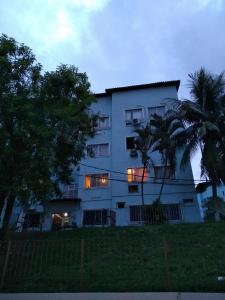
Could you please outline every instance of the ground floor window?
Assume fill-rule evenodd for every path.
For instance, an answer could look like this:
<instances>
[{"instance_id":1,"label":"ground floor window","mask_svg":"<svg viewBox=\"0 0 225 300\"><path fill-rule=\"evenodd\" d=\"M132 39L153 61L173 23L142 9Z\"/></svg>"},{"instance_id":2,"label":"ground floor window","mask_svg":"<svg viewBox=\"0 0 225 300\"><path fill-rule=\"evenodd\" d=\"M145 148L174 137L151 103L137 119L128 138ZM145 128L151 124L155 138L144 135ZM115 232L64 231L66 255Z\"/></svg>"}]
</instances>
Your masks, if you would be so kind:
<instances>
[{"instance_id":1,"label":"ground floor window","mask_svg":"<svg viewBox=\"0 0 225 300\"><path fill-rule=\"evenodd\" d=\"M168 221L173 220L181 220L181 214L180 205L178 204L162 204L160 207L156 207L152 205L147 205L143 206L139 205L130 206L130 221L133 222L145 222L150 224L153 223L159 223L168 220Z\"/></svg>"},{"instance_id":2,"label":"ground floor window","mask_svg":"<svg viewBox=\"0 0 225 300\"><path fill-rule=\"evenodd\" d=\"M84 210L83 215L83 225L115 225L116 220L116 216L115 212L107 209L99 209L97 210Z\"/></svg>"},{"instance_id":3,"label":"ground floor window","mask_svg":"<svg viewBox=\"0 0 225 300\"><path fill-rule=\"evenodd\" d=\"M27 214L26 215L24 221L23 229L32 228L36 228L41 227L41 214L39 213L29 213Z\"/></svg>"},{"instance_id":4,"label":"ground floor window","mask_svg":"<svg viewBox=\"0 0 225 300\"><path fill-rule=\"evenodd\" d=\"M54 230L58 230L69 227L70 223L70 217L68 213L69 212L65 212L63 213L56 213L52 214L52 229Z\"/></svg>"}]
</instances>

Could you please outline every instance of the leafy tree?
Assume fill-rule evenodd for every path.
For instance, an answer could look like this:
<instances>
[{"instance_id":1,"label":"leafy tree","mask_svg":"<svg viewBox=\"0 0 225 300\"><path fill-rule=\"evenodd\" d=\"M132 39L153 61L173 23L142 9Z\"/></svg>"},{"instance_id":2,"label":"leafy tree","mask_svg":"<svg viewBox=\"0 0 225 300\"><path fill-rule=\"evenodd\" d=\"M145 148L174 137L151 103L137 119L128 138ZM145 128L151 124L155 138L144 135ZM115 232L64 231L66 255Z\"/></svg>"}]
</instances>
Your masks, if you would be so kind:
<instances>
[{"instance_id":1,"label":"leafy tree","mask_svg":"<svg viewBox=\"0 0 225 300\"><path fill-rule=\"evenodd\" d=\"M137 128L133 131L138 135L134 140L135 148L140 152L142 160L143 168L141 182L141 187L142 205L144 205L144 176L146 169L149 164L154 165L153 159L151 158L150 153L154 151L155 142L152 128L149 123L147 125L143 127Z\"/></svg>"},{"instance_id":2,"label":"leafy tree","mask_svg":"<svg viewBox=\"0 0 225 300\"><path fill-rule=\"evenodd\" d=\"M182 118L185 126L184 130L176 135L176 137L183 146L183 155L180 166L185 167L193 154L200 148L202 153L201 166L202 175L206 176L210 181L212 185L213 199L217 200L217 184L221 181L225 183L225 171L224 167L225 163L225 99L225 85L224 72L218 75L214 75L201 68L198 72L189 75L190 79L190 92L192 97L192 101L188 100L183 101L179 101L178 108L178 116ZM216 218L219 219L219 214L216 212Z\"/></svg>"},{"instance_id":3,"label":"leafy tree","mask_svg":"<svg viewBox=\"0 0 225 300\"><path fill-rule=\"evenodd\" d=\"M3 232L7 227L15 200L19 201L23 205L31 204L38 201L42 203L56 194L60 195L59 182L69 184L72 180L72 170L84 154L85 143L88 136L93 136L96 117L89 116L88 109L94 98L90 90L90 85L86 73L80 73L76 67L62 65L52 72L43 73L41 65L37 62L31 50L23 44L19 44L13 39L3 34L0 38L0 156L0 210L6 203L6 208L3 223Z\"/></svg>"}]
</instances>

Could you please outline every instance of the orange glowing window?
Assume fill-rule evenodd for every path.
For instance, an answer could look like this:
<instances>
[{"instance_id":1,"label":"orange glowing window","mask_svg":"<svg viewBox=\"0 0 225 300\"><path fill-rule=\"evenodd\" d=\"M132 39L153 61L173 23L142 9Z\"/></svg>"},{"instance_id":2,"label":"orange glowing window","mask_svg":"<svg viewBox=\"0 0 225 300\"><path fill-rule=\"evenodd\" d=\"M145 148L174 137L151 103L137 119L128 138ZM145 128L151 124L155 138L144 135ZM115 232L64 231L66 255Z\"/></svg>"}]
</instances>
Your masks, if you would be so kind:
<instances>
[{"instance_id":1,"label":"orange glowing window","mask_svg":"<svg viewBox=\"0 0 225 300\"><path fill-rule=\"evenodd\" d=\"M98 187L107 187L109 182L108 174L106 173L104 174L96 174L86 175L85 178L85 188L89 188Z\"/></svg>"},{"instance_id":2,"label":"orange glowing window","mask_svg":"<svg viewBox=\"0 0 225 300\"><path fill-rule=\"evenodd\" d=\"M143 169L142 167L140 168L128 168L127 171L127 178L128 182L141 182L143 173ZM145 168L144 177L144 182L146 182L148 178L147 170Z\"/></svg>"}]
</instances>

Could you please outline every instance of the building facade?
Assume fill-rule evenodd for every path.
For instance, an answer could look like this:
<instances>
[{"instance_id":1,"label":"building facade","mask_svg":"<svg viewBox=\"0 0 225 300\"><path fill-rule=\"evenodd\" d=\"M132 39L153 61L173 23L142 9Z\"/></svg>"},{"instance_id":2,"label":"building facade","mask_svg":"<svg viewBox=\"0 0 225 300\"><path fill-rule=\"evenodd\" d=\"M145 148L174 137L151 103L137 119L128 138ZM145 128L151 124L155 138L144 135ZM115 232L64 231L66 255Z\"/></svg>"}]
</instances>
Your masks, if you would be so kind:
<instances>
[{"instance_id":1,"label":"building facade","mask_svg":"<svg viewBox=\"0 0 225 300\"><path fill-rule=\"evenodd\" d=\"M206 204L208 200L208 199L212 197L212 187L209 183L208 185L203 184L199 184L196 188L197 193L197 197L199 204L201 217L203 221L206 214L207 207ZM221 184L217 186L217 196L222 199L225 203L225 185L223 184ZM223 217L222 215L221 217Z\"/></svg>"},{"instance_id":2,"label":"building facade","mask_svg":"<svg viewBox=\"0 0 225 300\"><path fill-rule=\"evenodd\" d=\"M144 126L154 113L162 115L174 105L172 99L176 99L180 81L169 81L142 85L106 89L105 93L96 94L97 101L91 105L91 112L99 115L98 126L95 137L87 141L87 157L80 162L80 166L74 170L75 184L68 187L63 187L65 196L61 200L49 201L41 218L42 229L47 230L64 227L87 226L107 226L111 225L124 226L143 224L144 220L141 193L142 160L140 154L133 148L133 141L135 137L134 128L138 126ZM166 178L161 199L164 213L168 221L172 223L191 222L199 222L201 218L193 180L191 165L189 164L183 172L178 166L174 178ZM151 156L154 162L154 168L149 166L144 177L144 204L151 204L158 198L164 172L164 167L159 153L153 153ZM179 166L180 155L178 152L177 161Z\"/></svg>"}]
</instances>

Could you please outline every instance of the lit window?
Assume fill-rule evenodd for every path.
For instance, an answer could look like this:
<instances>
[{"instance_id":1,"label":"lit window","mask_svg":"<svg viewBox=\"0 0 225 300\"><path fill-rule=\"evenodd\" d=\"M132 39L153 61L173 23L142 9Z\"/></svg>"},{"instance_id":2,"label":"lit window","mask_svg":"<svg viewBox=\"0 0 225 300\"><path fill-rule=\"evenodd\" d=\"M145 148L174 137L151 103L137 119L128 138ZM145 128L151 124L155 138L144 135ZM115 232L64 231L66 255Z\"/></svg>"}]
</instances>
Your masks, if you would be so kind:
<instances>
[{"instance_id":1,"label":"lit window","mask_svg":"<svg viewBox=\"0 0 225 300\"><path fill-rule=\"evenodd\" d=\"M140 168L128 168L127 170L128 182L141 182L142 180L143 173L143 169L142 167ZM148 178L147 169L145 169L143 181L146 182Z\"/></svg>"},{"instance_id":2,"label":"lit window","mask_svg":"<svg viewBox=\"0 0 225 300\"><path fill-rule=\"evenodd\" d=\"M171 171L171 167L169 166L154 166L155 179L164 179L162 178L169 179L173 179L175 178L175 174L172 174Z\"/></svg>"},{"instance_id":3,"label":"lit window","mask_svg":"<svg viewBox=\"0 0 225 300\"><path fill-rule=\"evenodd\" d=\"M105 174L96 174L86 175L85 178L85 188L90 189L88 188L99 187L106 187L108 186L109 178L108 180L108 175L107 173Z\"/></svg>"},{"instance_id":4,"label":"lit window","mask_svg":"<svg viewBox=\"0 0 225 300\"><path fill-rule=\"evenodd\" d=\"M97 129L100 130L110 128L110 120L109 116L100 116L97 121Z\"/></svg>"},{"instance_id":5,"label":"lit window","mask_svg":"<svg viewBox=\"0 0 225 300\"><path fill-rule=\"evenodd\" d=\"M139 120L143 119L143 112L141 108L139 109L134 109L126 110L125 113L125 120L127 121L131 121L135 119Z\"/></svg>"},{"instance_id":6,"label":"lit window","mask_svg":"<svg viewBox=\"0 0 225 300\"><path fill-rule=\"evenodd\" d=\"M157 106L155 107L149 107L148 110L149 118L152 118L153 115L156 114L160 116L163 116L165 113L165 106Z\"/></svg>"},{"instance_id":7,"label":"lit window","mask_svg":"<svg viewBox=\"0 0 225 300\"><path fill-rule=\"evenodd\" d=\"M96 144L88 145L88 153L90 157L95 157L108 156L109 154L109 144L105 143L106 144Z\"/></svg>"}]
</instances>

